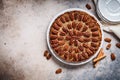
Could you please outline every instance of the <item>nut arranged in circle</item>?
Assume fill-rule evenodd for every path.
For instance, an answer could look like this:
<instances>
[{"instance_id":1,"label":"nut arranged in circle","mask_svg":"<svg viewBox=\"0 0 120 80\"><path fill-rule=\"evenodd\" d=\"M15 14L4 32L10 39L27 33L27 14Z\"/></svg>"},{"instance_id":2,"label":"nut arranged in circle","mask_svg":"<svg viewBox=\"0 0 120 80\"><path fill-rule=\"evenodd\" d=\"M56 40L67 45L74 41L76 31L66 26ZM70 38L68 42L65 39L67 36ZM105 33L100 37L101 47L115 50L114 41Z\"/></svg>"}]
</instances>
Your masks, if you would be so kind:
<instances>
[{"instance_id":1,"label":"nut arranged in circle","mask_svg":"<svg viewBox=\"0 0 120 80\"><path fill-rule=\"evenodd\" d=\"M56 18L51 27L50 30L49 36L50 40L50 44L56 55L57 55L62 59L68 62L79 62L84 61L88 59L95 54L98 49L99 48L101 43L102 37L100 26L94 18L85 12L76 10L76 11L65 12L65 13Z\"/></svg>"}]
</instances>

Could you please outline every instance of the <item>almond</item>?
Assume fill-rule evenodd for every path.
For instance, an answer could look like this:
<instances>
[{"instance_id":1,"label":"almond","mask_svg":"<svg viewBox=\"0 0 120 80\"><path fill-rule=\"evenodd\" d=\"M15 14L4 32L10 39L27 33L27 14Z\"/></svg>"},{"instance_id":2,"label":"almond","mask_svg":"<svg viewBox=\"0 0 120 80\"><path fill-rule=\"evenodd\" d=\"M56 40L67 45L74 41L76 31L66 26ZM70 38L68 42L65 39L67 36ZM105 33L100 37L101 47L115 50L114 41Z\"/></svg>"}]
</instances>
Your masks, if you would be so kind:
<instances>
[{"instance_id":1,"label":"almond","mask_svg":"<svg viewBox=\"0 0 120 80\"><path fill-rule=\"evenodd\" d=\"M120 43L116 43L116 47L120 48Z\"/></svg>"},{"instance_id":2,"label":"almond","mask_svg":"<svg viewBox=\"0 0 120 80\"><path fill-rule=\"evenodd\" d=\"M62 72L62 69L60 68L56 70L55 73L58 74Z\"/></svg>"},{"instance_id":3,"label":"almond","mask_svg":"<svg viewBox=\"0 0 120 80\"><path fill-rule=\"evenodd\" d=\"M113 53L111 53L111 60L115 60L116 58L115 54Z\"/></svg>"},{"instance_id":4,"label":"almond","mask_svg":"<svg viewBox=\"0 0 120 80\"><path fill-rule=\"evenodd\" d=\"M86 4L86 7L89 11L91 8L90 4Z\"/></svg>"},{"instance_id":5,"label":"almond","mask_svg":"<svg viewBox=\"0 0 120 80\"><path fill-rule=\"evenodd\" d=\"M109 48L110 50L111 44L108 44L106 47L107 51Z\"/></svg>"},{"instance_id":6,"label":"almond","mask_svg":"<svg viewBox=\"0 0 120 80\"><path fill-rule=\"evenodd\" d=\"M111 41L111 39L110 38L106 38L103 40L110 43Z\"/></svg>"}]
</instances>

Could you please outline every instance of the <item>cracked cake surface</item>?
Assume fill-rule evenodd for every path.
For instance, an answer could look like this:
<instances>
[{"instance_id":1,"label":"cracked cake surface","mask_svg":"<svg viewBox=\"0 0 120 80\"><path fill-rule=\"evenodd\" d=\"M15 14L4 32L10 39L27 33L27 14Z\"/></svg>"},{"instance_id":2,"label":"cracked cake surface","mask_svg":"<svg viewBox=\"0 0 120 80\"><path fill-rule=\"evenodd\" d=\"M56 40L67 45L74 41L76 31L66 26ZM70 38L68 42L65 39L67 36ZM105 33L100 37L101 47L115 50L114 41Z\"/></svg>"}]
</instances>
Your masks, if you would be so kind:
<instances>
[{"instance_id":1,"label":"cracked cake surface","mask_svg":"<svg viewBox=\"0 0 120 80\"><path fill-rule=\"evenodd\" d=\"M84 61L88 59L96 53L96 52L99 48L101 43L102 37L100 26L95 18L88 14L88 13L81 11L80 11L74 10L76 11L72 11L66 12L57 17L52 24L50 30L49 34L50 42L51 47L57 56L62 59L68 62L79 62Z\"/></svg>"}]
</instances>

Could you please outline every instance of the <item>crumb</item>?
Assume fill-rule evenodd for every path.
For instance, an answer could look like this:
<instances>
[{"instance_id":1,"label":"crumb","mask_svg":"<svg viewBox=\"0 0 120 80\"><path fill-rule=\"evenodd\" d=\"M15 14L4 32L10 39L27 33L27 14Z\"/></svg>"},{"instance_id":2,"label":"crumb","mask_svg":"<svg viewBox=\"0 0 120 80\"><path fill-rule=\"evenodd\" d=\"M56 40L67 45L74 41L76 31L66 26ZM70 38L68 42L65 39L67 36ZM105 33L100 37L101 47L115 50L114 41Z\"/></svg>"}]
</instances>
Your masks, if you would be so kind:
<instances>
[{"instance_id":1,"label":"crumb","mask_svg":"<svg viewBox=\"0 0 120 80\"><path fill-rule=\"evenodd\" d=\"M90 4L86 4L86 7L89 11L91 8Z\"/></svg>"},{"instance_id":2,"label":"crumb","mask_svg":"<svg viewBox=\"0 0 120 80\"><path fill-rule=\"evenodd\" d=\"M62 69L60 68L58 68L55 73L58 74L62 72Z\"/></svg>"},{"instance_id":3,"label":"crumb","mask_svg":"<svg viewBox=\"0 0 120 80\"><path fill-rule=\"evenodd\" d=\"M120 43L116 43L116 47L120 48Z\"/></svg>"},{"instance_id":4,"label":"crumb","mask_svg":"<svg viewBox=\"0 0 120 80\"><path fill-rule=\"evenodd\" d=\"M105 38L104 41L110 43L111 41L111 39L109 38Z\"/></svg>"},{"instance_id":5,"label":"crumb","mask_svg":"<svg viewBox=\"0 0 120 80\"><path fill-rule=\"evenodd\" d=\"M108 44L106 47L107 50L109 50L111 46L111 44Z\"/></svg>"},{"instance_id":6,"label":"crumb","mask_svg":"<svg viewBox=\"0 0 120 80\"><path fill-rule=\"evenodd\" d=\"M112 61L116 59L116 57L114 53L111 53L111 59Z\"/></svg>"}]
</instances>

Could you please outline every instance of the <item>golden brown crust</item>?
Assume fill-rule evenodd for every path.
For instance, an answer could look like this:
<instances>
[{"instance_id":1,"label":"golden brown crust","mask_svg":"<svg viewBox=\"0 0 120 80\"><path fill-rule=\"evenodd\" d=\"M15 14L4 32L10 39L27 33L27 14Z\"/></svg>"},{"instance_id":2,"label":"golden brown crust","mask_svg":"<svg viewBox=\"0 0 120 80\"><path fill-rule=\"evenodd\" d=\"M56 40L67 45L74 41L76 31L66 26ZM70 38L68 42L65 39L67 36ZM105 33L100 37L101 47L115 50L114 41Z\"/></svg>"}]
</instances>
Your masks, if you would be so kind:
<instances>
[{"instance_id":1,"label":"golden brown crust","mask_svg":"<svg viewBox=\"0 0 120 80\"><path fill-rule=\"evenodd\" d=\"M94 18L88 14L84 12L80 11L69 11L71 12L67 12L61 15L57 18L56 18L51 27L50 32L50 41L52 49L53 49L58 56L64 60L70 62L76 62L83 61L88 59L95 54L99 47L101 43L102 38L101 29L100 31L100 26Z\"/></svg>"}]
</instances>

